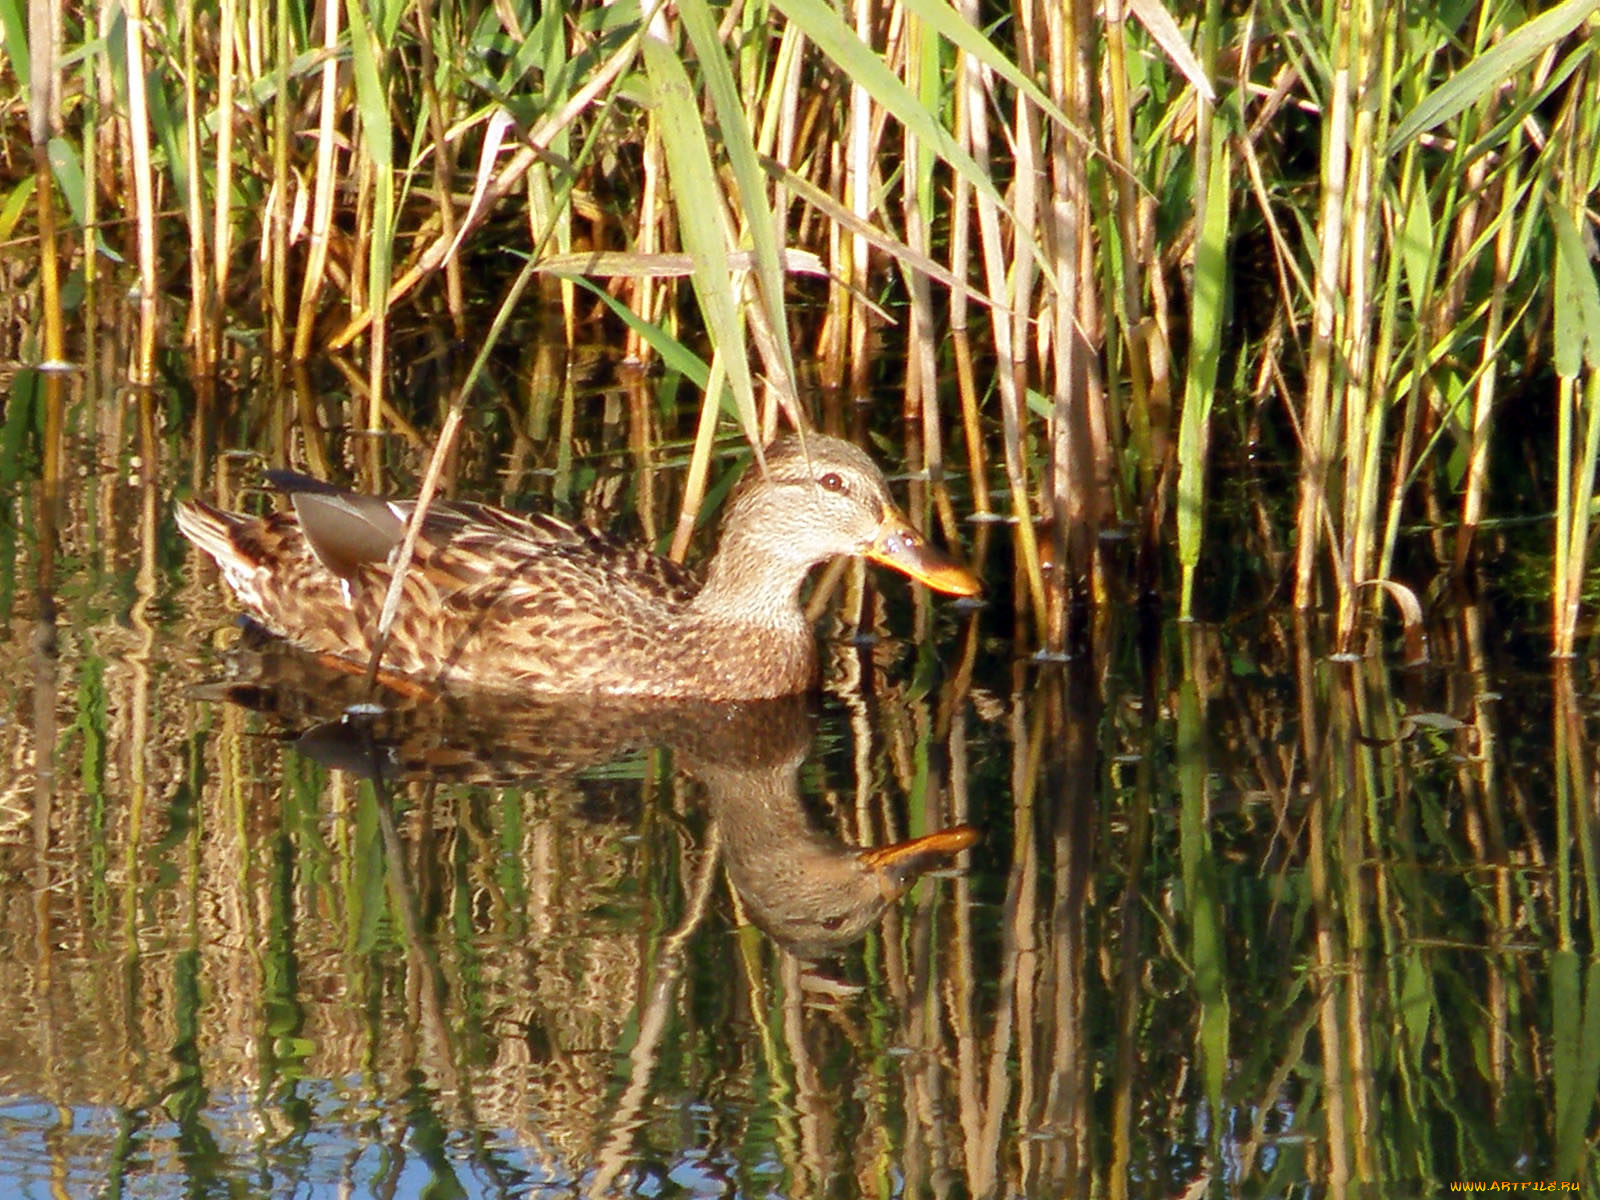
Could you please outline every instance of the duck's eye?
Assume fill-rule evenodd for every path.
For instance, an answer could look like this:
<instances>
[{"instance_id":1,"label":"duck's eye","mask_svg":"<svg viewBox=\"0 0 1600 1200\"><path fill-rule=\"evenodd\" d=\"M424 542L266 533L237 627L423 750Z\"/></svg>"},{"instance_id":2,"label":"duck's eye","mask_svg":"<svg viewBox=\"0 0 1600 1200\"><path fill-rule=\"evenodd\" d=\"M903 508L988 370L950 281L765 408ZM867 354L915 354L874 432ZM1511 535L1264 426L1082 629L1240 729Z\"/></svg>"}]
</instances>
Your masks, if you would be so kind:
<instances>
[{"instance_id":1,"label":"duck's eye","mask_svg":"<svg viewBox=\"0 0 1600 1200\"><path fill-rule=\"evenodd\" d=\"M845 491L845 484L839 473L829 472L818 478L818 484L826 491L838 493Z\"/></svg>"}]
</instances>

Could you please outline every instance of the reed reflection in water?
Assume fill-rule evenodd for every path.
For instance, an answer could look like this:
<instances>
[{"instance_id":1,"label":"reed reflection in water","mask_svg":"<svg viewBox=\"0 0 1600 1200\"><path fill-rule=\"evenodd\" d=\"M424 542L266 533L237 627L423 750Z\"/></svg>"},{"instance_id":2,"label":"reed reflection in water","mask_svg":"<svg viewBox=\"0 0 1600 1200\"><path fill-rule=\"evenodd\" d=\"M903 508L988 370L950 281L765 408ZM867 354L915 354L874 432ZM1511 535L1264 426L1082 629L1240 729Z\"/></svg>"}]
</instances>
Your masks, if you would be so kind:
<instances>
[{"instance_id":1,"label":"reed reflection in water","mask_svg":"<svg viewBox=\"0 0 1600 1200\"><path fill-rule=\"evenodd\" d=\"M898 607L856 602L824 622L830 657L823 699L749 708L589 712L577 723L532 710L391 697L385 711L346 721L355 684L274 646L242 645L208 570L176 540L154 441L132 476L88 470L53 512L23 483L7 505L5 594L0 855L0 1181L23 1195L229 1190L239 1194L582 1193L1016 1195L1443 1191L1454 1178L1598 1182L1593 1146L1600 1065L1593 683L1571 670L1527 669L1473 605L1436 622L1433 668L1410 672L1323 656L1317 630L1268 618L1257 629L1177 627L1146 647L1112 619L1080 660L1048 668L1010 660L1004 611L919 613L931 639L914 655L891 635L908 625ZM857 852L967 825L981 833L953 871L899 890ZM839 910L786 912L797 890L758 891L819 862Z\"/></svg>"}]
</instances>

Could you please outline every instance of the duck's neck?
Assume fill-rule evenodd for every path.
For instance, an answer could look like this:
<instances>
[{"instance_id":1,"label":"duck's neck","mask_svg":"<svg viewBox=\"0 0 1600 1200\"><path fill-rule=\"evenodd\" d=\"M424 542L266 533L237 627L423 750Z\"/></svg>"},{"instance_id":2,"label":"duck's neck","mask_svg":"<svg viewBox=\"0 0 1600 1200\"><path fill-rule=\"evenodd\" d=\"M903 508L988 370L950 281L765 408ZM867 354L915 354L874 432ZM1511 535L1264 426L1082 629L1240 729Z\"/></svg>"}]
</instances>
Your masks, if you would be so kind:
<instances>
[{"instance_id":1,"label":"duck's neck","mask_svg":"<svg viewBox=\"0 0 1600 1200\"><path fill-rule=\"evenodd\" d=\"M700 615L711 619L772 628L809 631L798 602L799 589L813 564L775 553L769 543L759 542L736 526L726 529L717 551L707 565L705 583L690 606Z\"/></svg>"}]
</instances>

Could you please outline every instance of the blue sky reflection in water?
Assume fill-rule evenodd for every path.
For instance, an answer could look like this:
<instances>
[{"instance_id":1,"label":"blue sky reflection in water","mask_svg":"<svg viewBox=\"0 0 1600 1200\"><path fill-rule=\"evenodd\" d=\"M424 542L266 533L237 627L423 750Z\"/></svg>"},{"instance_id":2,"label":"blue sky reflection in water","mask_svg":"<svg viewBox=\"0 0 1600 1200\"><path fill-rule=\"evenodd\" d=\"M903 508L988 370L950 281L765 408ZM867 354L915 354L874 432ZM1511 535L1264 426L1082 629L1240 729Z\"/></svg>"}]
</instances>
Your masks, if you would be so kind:
<instances>
[{"instance_id":1,"label":"blue sky reflection in water","mask_svg":"<svg viewBox=\"0 0 1600 1200\"><path fill-rule=\"evenodd\" d=\"M912 595L902 580L846 574L823 621L829 684L821 701L741 714L660 714L394 702L376 721L342 722L350 679L242 639L210 566L179 542L170 521L171 474L97 470L122 452L82 439L59 530L52 653L37 589L36 488L9 495L0 734L0 1193L28 1195L807 1195L1320 1194L1444 1189L1455 1179L1596 1180L1595 910L1594 685L1581 664L1555 672L1473 608L1437 615L1431 667L1401 672L1382 655L1337 663L1287 618L1165 630L1147 658L1113 612L1087 669L1013 662L1003 585L977 613ZM860 873L858 851L969 823L982 840L921 881ZM599 430L594 489L631 468L622 427ZM1002 583L1010 565L992 539L979 563ZM193 454L173 436L162 460L180 471Z\"/></svg>"}]
</instances>

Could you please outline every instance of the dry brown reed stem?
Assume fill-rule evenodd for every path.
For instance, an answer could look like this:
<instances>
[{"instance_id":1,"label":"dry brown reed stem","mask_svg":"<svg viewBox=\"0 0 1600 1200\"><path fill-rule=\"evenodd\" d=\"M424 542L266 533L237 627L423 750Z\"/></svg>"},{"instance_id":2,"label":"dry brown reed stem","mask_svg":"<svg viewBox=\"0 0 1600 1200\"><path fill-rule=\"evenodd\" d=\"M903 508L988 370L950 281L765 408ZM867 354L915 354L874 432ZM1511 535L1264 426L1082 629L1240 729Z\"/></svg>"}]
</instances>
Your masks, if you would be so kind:
<instances>
[{"instance_id":1,"label":"dry brown reed stem","mask_svg":"<svg viewBox=\"0 0 1600 1200\"><path fill-rule=\"evenodd\" d=\"M982 193L974 193L986 288L991 297L1001 298L1002 306L994 311L993 330L1003 428L1004 455L1021 564L1025 573L1039 644L1047 642L1049 616L1022 449L1023 401L1026 361L1014 335L1022 320L1018 310L1026 303L1015 291L1000 227L1000 210L993 200ZM969 125L970 145L966 148L981 170L990 174L989 135L984 119L984 69L971 58L963 58L963 83L968 106L977 117ZM955 220L966 220L966 213L957 213Z\"/></svg>"},{"instance_id":2,"label":"dry brown reed stem","mask_svg":"<svg viewBox=\"0 0 1600 1200\"><path fill-rule=\"evenodd\" d=\"M905 272L909 321L907 331L907 368L903 409L907 417L922 408L924 392L934 375L931 298L926 277L917 272ZM903 174L900 190L900 213L906 244L920 254L929 254L930 239L923 206L923 157L918 137L909 127L902 127L900 152ZM902 62L905 87L914 95L920 93L923 31L920 21L913 17L907 22L906 49Z\"/></svg>"},{"instance_id":3,"label":"dry brown reed stem","mask_svg":"<svg viewBox=\"0 0 1600 1200\"><path fill-rule=\"evenodd\" d=\"M903 272L909 300L909 326L907 332L907 364L903 412L906 422L908 467L926 471L947 539L956 539L955 516L943 483L943 440L938 407L938 335L935 325L930 284L926 275L917 269ZM929 256L932 250L927 208L931 190L931 167L916 135L908 128L902 128L902 159L904 174L901 186L902 216L907 244L920 255ZM924 67L923 38L928 35L916 18L907 19L904 61L907 90L920 95ZM911 446L920 445L920 455L911 453ZM913 522L920 522L921 513L913 511ZM914 505L919 494L913 490Z\"/></svg>"},{"instance_id":4,"label":"dry brown reed stem","mask_svg":"<svg viewBox=\"0 0 1600 1200\"><path fill-rule=\"evenodd\" d=\"M979 412L980 402L976 384L970 338L963 328L952 329L950 339L954 355L955 374L974 512L981 515L992 514Z\"/></svg>"},{"instance_id":5,"label":"dry brown reed stem","mask_svg":"<svg viewBox=\"0 0 1600 1200\"><path fill-rule=\"evenodd\" d=\"M643 158L643 179L639 225L636 233L637 243L641 252L646 255L658 253L663 249L661 222L667 209L660 201L665 184L664 154L658 123L648 122L644 135ZM654 278L645 276L635 280L630 306L645 320L655 320L657 315L657 288ZM653 348L631 325L625 334L625 359L645 364L653 357ZM576 329L568 326L569 345L575 336Z\"/></svg>"},{"instance_id":6,"label":"dry brown reed stem","mask_svg":"<svg viewBox=\"0 0 1600 1200\"><path fill-rule=\"evenodd\" d=\"M656 490L657 473L651 448L661 440L652 415L651 399L644 385L644 373L636 371L622 381L623 392L628 418L627 443L633 463L635 507L644 541L652 547L657 543Z\"/></svg>"},{"instance_id":7,"label":"dry brown reed stem","mask_svg":"<svg viewBox=\"0 0 1600 1200\"><path fill-rule=\"evenodd\" d=\"M215 161L215 188L213 193L212 282L212 307L219 321L225 319L232 237L232 190L235 84L235 35L237 0L219 0L217 111L218 116Z\"/></svg>"},{"instance_id":8,"label":"dry brown reed stem","mask_svg":"<svg viewBox=\"0 0 1600 1200\"><path fill-rule=\"evenodd\" d=\"M43 347L45 361L60 366L65 356L65 334L60 289L54 184L48 158L48 135L42 139L35 138L33 152L36 210L39 228L40 282L40 300L44 334ZM46 447L54 445L54 439L46 436ZM48 481L50 463L47 455L46 469Z\"/></svg>"},{"instance_id":9,"label":"dry brown reed stem","mask_svg":"<svg viewBox=\"0 0 1600 1200\"><path fill-rule=\"evenodd\" d=\"M43 0L30 0L28 7L29 25L34 32L25 51L31 55L31 88L28 113L34 177L34 196L39 228L40 296L45 361L59 366L65 357L65 338L61 291L54 181L47 146L60 125L60 79L61 19L60 5ZM44 469L47 505L53 506L60 461L55 457L60 429L54 437L47 433Z\"/></svg>"},{"instance_id":10,"label":"dry brown reed stem","mask_svg":"<svg viewBox=\"0 0 1600 1200\"><path fill-rule=\"evenodd\" d=\"M1051 328L1048 322L1039 320L1035 307L1040 271L1034 238L1039 224L1038 182L1043 172L1037 158L1039 142L1036 112L1028 98L1017 95L1010 135L1016 171L1009 190L1010 211L1007 222L1010 245L1010 260L1005 273L1009 288L1007 299L1012 327L1010 342L1020 369L1038 362L1038 346L1030 343L1031 332L1037 328L1042 336ZM1019 378L1019 392L1025 392L1031 371ZM1024 30L1018 44L1026 45L1030 30ZM1045 285L1053 290L1056 281L1048 278Z\"/></svg>"},{"instance_id":11,"label":"dry brown reed stem","mask_svg":"<svg viewBox=\"0 0 1600 1200\"><path fill-rule=\"evenodd\" d=\"M1030 332L1035 329L1046 337L1052 324L1035 311L1040 271L1033 235L1039 224L1038 183L1044 172L1036 157L1039 146L1038 116L1031 101L1019 94L1016 99L1010 136L1016 171L1008 193L1011 209L1008 218L1011 260L1004 269L1012 329L1009 337L1015 383L1009 399L1002 388L1002 408L1008 415L1015 404L1019 439L1026 422L1024 397L1030 384L1031 366L1039 361L1037 345L1030 345ZM1034 594L1040 643L1057 646L1054 593L1045 591L1037 546L1024 542L1024 561L1029 563L1030 588L1037 572L1039 585ZM1019 463L1023 487L1021 512L1030 511L1026 466ZM1019 31L1018 46L1024 48L1024 67L1027 71L1026 52L1033 30L1026 28ZM1057 280L1050 278L1045 286L1054 293ZM1023 14L1032 13L1032 5L1022 5ZM1049 302L1061 302L1060 295L1053 295ZM1029 522L1028 538L1031 542L1033 531Z\"/></svg>"},{"instance_id":12,"label":"dry brown reed stem","mask_svg":"<svg viewBox=\"0 0 1600 1200\"><path fill-rule=\"evenodd\" d=\"M413 9L417 20L421 63L420 84L427 113L431 145L432 180L435 194L434 206L442 225L441 236L454 239L456 217L452 200L452 185L458 143L447 136L451 113L445 106L453 106L453 93L442 96L435 85L437 66L434 50L435 34L433 8L429 3L419 3ZM447 310L451 317L453 330L458 338L466 336L465 303L459 259L451 258L445 263L445 289ZM443 13L447 20L458 21L463 14Z\"/></svg>"},{"instance_id":13,"label":"dry brown reed stem","mask_svg":"<svg viewBox=\"0 0 1600 1200\"><path fill-rule=\"evenodd\" d=\"M185 67L183 73L186 194L183 198L189 235L189 266L191 302L188 306L186 340L196 357L202 375L210 374L218 346L218 332L214 313L208 301L212 294L206 237L207 225L202 185L198 79L200 72L196 42L194 0L185 0L180 13Z\"/></svg>"},{"instance_id":14,"label":"dry brown reed stem","mask_svg":"<svg viewBox=\"0 0 1600 1200\"><path fill-rule=\"evenodd\" d=\"M977 389L968 329L968 294L964 288L953 288L949 295L949 324L952 335L956 380L974 509L979 515L992 513L979 411L982 400ZM948 266L953 279L970 279L971 226L965 215L970 208L972 185L961 172L953 172L949 211L951 215ZM953 132L959 146L969 145L968 127L972 118L970 105L975 96L967 89L958 87L955 93ZM957 51L955 78L964 78L966 53ZM976 14L969 4L961 8L964 19L973 20Z\"/></svg>"},{"instance_id":15,"label":"dry brown reed stem","mask_svg":"<svg viewBox=\"0 0 1600 1200\"><path fill-rule=\"evenodd\" d=\"M1470 435L1471 441L1462 498L1461 529L1456 541L1455 571L1464 572L1471 555L1475 535L1483 514L1493 405L1497 382L1506 297L1510 281L1510 263L1516 226L1514 218L1515 197L1521 194L1517 152L1522 140L1520 132L1513 132L1506 168L1507 176L1497 181L1499 216L1494 245L1493 278L1482 342L1477 381L1474 387Z\"/></svg>"},{"instance_id":16,"label":"dry brown reed stem","mask_svg":"<svg viewBox=\"0 0 1600 1200\"><path fill-rule=\"evenodd\" d=\"M699 421L681 508L669 551L669 557L676 562L682 562L687 554L705 492L711 454L714 448L719 406L716 400L723 391L725 377L720 349L713 356L704 403L700 406Z\"/></svg>"},{"instance_id":17,"label":"dry brown reed stem","mask_svg":"<svg viewBox=\"0 0 1600 1200\"><path fill-rule=\"evenodd\" d=\"M1083 331L1099 321L1097 290L1088 284L1094 279L1087 223L1080 219L1090 210L1087 149L1056 122L1049 123L1047 153L1049 194L1045 208L1044 240L1053 286L1048 325L1053 395L1050 507L1055 519L1055 546L1062 583L1088 576L1093 595L1102 591L1095 573L1095 548L1101 515L1100 494L1110 471L1104 391L1097 385L1092 346ZM1090 116L1086 49L1081 40L1092 17L1082 3L1046 6L1044 59L1050 98L1069 119L1087 127ZM1062 637L1066 630L1053 627L1053 632Z\"/></svg>"},{"instance_id":18,"label":"dry brown reed stem","mask_svg":"<svg viewBox=\"0 0 1600 1200\"><path fill-rule=\"evenodd\" d=\"M846 253L843 246L844 233L839 222L827 222L823 230L827 245L825 257L830 281L824 314L820 322L814 353L818 363L819 385L824 391L837 391L843 387L844 361L850 299L844 281L850 278ZM838 184L842 170L843 148L835 141L824 146L821 156L822 185L828 194L839 195Z\"/></svg>"},{"instance_id":19,"label":"dry brown reed stem","mask_svg":"<svg viewBox=\"0 0 1600 1200\"><path fill-rule=\"evenodd\" d=\"M156 288L155 252L155 207L154 186L150 155L150 136L144 60L145 20L143 0L132 0L126 7L127 20L126 39L128 60L127 79L129 111L127 117L133 157L132 163L140 291L143 299L153 298Z\"/></svg>"},{"instance_id":20,"label":"dry brown reed stem","mask_svg":"<svg viewBox=\"0 0 1600 1200\"><path fill-rule=\"evenodd\" d=\"M1348 11L1340 9L1337 16L1331 99L1322 138L1321 202L1316 228L1316 243L1320 249L1314 283L1311 344L1306 389L1299 426L1301 441L1300 493L1296 524L1297 546L1294 599L1297 608L1306 609L1314 604L1314 561L1328 517L1326 491L1332 439L1331 428L1334 342L1344 243L1345 194L1351 114L1351 66L1349 59Z\"/></svg>"},{"instance_id":21,"label":"dry brown reed stem","mask_svg":"<svg viewBox=\"0 0 1600 1200\"><path fill-rule=\"evenodd\" d=\"M1408 153L1402 160L1399 184L1381 184L1371 220L1385 252L1385 271L1372 299L1378 326L1367 372L1372 395L1367 457L1361 485L1371 494L1365 498L1376 543L1361 568L1361 579L1386 585L1398 530L1398 503L1410 474L1413 446L1411 429L1401 428L1398 453L1391 436L1397 399L1394 386L1396 341L1399 327L1398 301L1402 291L1402 255L1396 251L1391 197L1407 193L1406 179L1414 189L1422 184L1414 156ZM1394 58L1398 37L1394 22L1384 23L1383 78L1376 87L1380 94L1387 92L1394 73ZM1377 531L1383 472L1389 474L1389 500L1383 505L1382 535ZM1387 139L1389 124L1382 119L1373 136L1380 145ZM1394 596L1414 594L1397 587Z\"/></svg>"},{"instance_id":22,"label":"dry brown reed stem","mask_svg":"<svg viewBox=\"0 0 1600 1200\"><path fill-rule=\"evenodd\" d=\"M272 171L264 233L264 259L267 269L269 305L267 315L268 340L273 383L281 379L280 366L289 347L287 324L289 211L294 183L289 164L289 147L292 134L288 97L291 45L287 5L279 5L272 27L274 40L275 84L272 124ZM252 23L252 30L263 28ZM252 75L259 76L259 70L253 70Z\"/></svg>"},{"instance_id":23,"label":"dry brown reed stem","mask_svg":"<svg viewBox=\"0 0 1600 1200\"><path fill-rule=\"evenodd\" d=\"M297 310L292 352L295 362L305 361L311 354L318 295L321 291L328 259L333 210L338 187L334 156L335 146L335 121L338 109L338 52L342 6L338 0L325 0L323 8L323 36L318 135L315 163L315 183L305 269L302 276L300 301Z\"/></svg>"},{"instance_id":24,"label":"dry brown reed stem","mask_svg":"<svg viewBox=\"0 0 1600 1200\"><path fill-rule=\"evenodd\" d=\"M1378 260L1381 229L1376 218L1375 177L1379 171L1376 122L1377 110L1388 90L1374 67L1377 31L1375 5L1365 0L1356 6L1357 40L1351 140L1350 193L1342 322L1340 383L1345 421L1342 545L1338 548L1353 586L1373 577L1378 475L1383 459L1383 418L1388 407L1385 382L1373 378L1374 283L1371 269ZM1359 597L1354 588L1340 590L1338 634L1340 646L1347 649L1355 629Z\"/></svg>"},{"instance_id":25,"label":"dry brown reed stem","mask_svg":"<svg viewBox=\"0 0 1600 1200\"><path fill-rule=\"evenodd\" d=\"M862 298L869 289L869 246L864 236L853 233L841 248L847 247L846 270L839 275L852 285L844 301L845 333L840 339L850 371L847 387L850 397L859 399L866 395L868 319ZM852 79L849 88L845 117L844 181L850 212L863 223L871 217L872 124L873 104L864 86ZM872 0L853 0L852 8L854 31L865 45L875 46L874 30L875 22Z\"/></svg>"}]
</instances>

